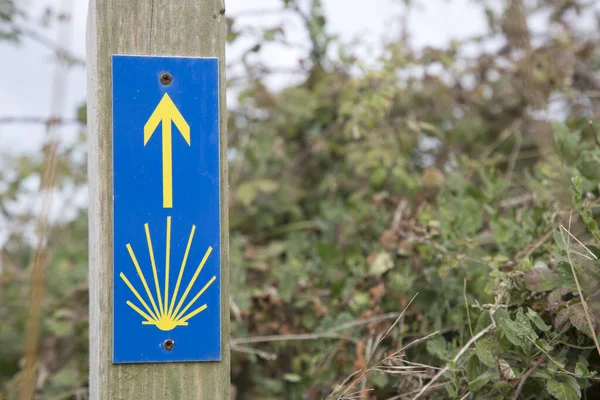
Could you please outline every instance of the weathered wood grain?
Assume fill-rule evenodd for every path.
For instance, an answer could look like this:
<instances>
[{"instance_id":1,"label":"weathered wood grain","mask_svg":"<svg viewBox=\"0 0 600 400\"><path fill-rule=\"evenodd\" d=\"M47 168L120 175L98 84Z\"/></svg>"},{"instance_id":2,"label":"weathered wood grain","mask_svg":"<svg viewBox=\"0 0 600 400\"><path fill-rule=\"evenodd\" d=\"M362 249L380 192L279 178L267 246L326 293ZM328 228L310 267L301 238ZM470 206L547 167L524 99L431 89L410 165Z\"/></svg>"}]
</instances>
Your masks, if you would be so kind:
<instances>
[{"instance_id":1,"label":"weathered wood grain","mask_svg":"<svg viewBox=\"0 0 600 400\"><path fill-rule=\"evenodd\" d=\"M229 398L229 277L227 152L225 85L225 0L91 0L88 17L87 56L88 80L89 180L90 272L90 397L94 400L134 399L139 400L199 399L220 400ZM125 54L171 56L202 56L219 58L220 88L221 213L221 273L222 363L181 363L112 365L112 316L113 250L112 233L113 220L112 189L112 93L111 54Z\"/></svg>"}]
</instances>

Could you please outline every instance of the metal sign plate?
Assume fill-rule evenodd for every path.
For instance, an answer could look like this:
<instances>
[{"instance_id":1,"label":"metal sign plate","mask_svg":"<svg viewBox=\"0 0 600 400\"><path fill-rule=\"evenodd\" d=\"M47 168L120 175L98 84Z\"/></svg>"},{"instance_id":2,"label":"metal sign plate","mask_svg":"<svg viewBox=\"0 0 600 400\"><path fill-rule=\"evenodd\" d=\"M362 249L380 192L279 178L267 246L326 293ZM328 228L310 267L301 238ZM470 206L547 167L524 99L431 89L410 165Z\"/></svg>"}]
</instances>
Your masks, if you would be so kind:
<instances>
[{"instance_id":1,"label":"metal sign plate","mask_svg":"<svg viewBox=\"0 0 600 400\"><path fill-rule=\"evenodd\" d=\"M114 55L112 59L113 87L114 257L114 363L197 361L217 361L221 359L220 249L220 185L218 60L214 58L153 57Z\"/></svg>"}]
</instances>

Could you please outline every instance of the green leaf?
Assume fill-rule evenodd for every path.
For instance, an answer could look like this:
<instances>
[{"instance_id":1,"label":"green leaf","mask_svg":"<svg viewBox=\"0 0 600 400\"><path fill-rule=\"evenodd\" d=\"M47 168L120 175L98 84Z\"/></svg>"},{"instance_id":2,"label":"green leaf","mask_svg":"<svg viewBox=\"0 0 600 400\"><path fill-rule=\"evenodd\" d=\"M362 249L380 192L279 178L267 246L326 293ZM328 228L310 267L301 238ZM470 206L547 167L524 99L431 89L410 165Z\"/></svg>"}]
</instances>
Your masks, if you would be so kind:
<instances>
[{"instance_id":1,"label":"green leaf","mask_svg":"<svg viewBox=\"0 0 600 400\"><path fill-rule=\"evenodd\" d=\"M444 338L439 335L427 341L426 346L428 352L433 355L442 360L447 360L447 344Z\"/></svg>"},{"instance_id":2,"label":"green leaf","mask_svg":"<svg viewBox=\"0 0 600 400\"><path fill-rule=\"evenodd\" d=\"M439 202L440 226L440 230L444 237L448 239L455 238L463 238L479 230L483 223L483 212L479 203L474 199L469 197L458 198L447 196L449 198L440 198Z\"/></svg>"},{"instance_id":3,"label":"green leaf","mask_svg":"<svg viewBox=\"0 0 600 400\"><path fill-rule=\"evenodd\" d=\"M575 377L571 376L565 376L562 378L577 394L579 399L580 397L581 399L581 389L579 384Z\"/></svg>"},{"instance_id":4,"label":"green leaf","mask_svg":"<svg viewBox=\"0 0 600 400\"><path fill-rule=\"evenodd\" d=\"M79 382L80 378L78 369L67 366L57 372L51 375L51 382L54 387L59 388L71 388L76 386Z\"/></svg>"},{"instance_id":5,"label":"green leaf","mask_svg":"<svg viewBox=\"0 0 600 400\"><path fill-rule=\"evenodd\" d=\"M374 186L378 187L382 185L385 181L387 179L388 171L386 168L381 167L376 169L372 172L370 179L371 184Z\"/></svg>"},{"instance_id":6,"label":"green leaf","mask_svg":"<svg viewBox=\"0 0 600 400\"><path fill-rule=\"evenodd\" d=\"M572 183L573 199L573 205L578 208L580 207L582 203L582 199L583 195L581 177L577 176L576 176L571 179Z\"/></svg>"},{"instance_id":7,"label":"green leaf","mask_svg":"<svg viewBox=\"0 0 600 400\"><path fill-rule=\"evenodd\" d=\"M369 275L376 276L380 276L386 272L394 267L394 264L391 255L387 252L379 252L371 264L369 268Z\"/></svg>"},{"instance_id":8,"label":"green leaf","mask_svg":"<svg viewBox=\"0 0 600 400\"><path fill-rule=\"evenodd\" d=\"M254 183L261 192L268 194L271 194L275 192L279 187L279 183L273 180L269 179L258 179L254 181Z\"/></svg>"},{"instance_id":9,"label":"green leaf","mask_svg":"<svg viewBox=\"0 0 600 400\"><path fill-rule=\"evenodd\" d=\"M571 315L571 307L566 307L568 308L564 308L558 312L554 319L554 323L555 329L562 332L570 327L570 324L568 324L570 315Z\"/></svg>"},{"instance_id":10,"label":"green leaf","mask_svg":"<svg viewBox=\"0 0 600 400\"><path fill-rule=\"evenodd\" d=\"M449 382L447 382L444 386L446 390L450 396L455 397L459 394L458 393L455 387Z\"/></svg>"},{"instance_id":11,"label":"green leaf","mask_svg":"<svg viewBox=\"0 0 600 400\"><path fill-rule=\"evenodd\" d=\"M473 392L477 392L481 390L492 378L497 376L497 373L494 371L489 371L482 374L478 377L473 380L469 381L468 384L469 391Z\"/></svg>"},{"instance_id":12,"label":"green leaf","mask_svg":"<svg viewBox=\"0 0 600 400\"><path fill-rule=\"evenodd\" d=\"M498 323L505 335L506 339L516 346L525 347L529 344L528 337L532 339L537 339L537 335L528 325L528 320L527 325L523 324L522 317L520 322L512 321L505 310L500 309L496 311L496 319Z\"/></svg>"},{"instance_id":13,"label":"green leaf","mask_svg":"<svg viewBox=\"0 0 600 400\"><path fill-rule=\"evenodd\" d=\"M583 305L580 303L570 307L570 311L569 320L573 326L574 326L580 331L584 333L589 337L593 337L593 332L590 331L586 316L585 310ZM594 319L590 318L592 323L592 326L595 331L596 324Z\"/></svg>"},{"instance_id":14,"label":"green leaf","mask_svg":"<svg viewBox=\"0 0 600 400\"><path fill-rule=\"evenodd\" d=\"M251 183L247 182L241 184L237 189L236 193L236 197L239 202L245 206L248 206L254 201L258 194L256 187Z\"/></svg>"},{"instance_id":15,"label":"green leaf","mask_svg":"<svg viewBox=\"0 0 600 400\"><path fill-rule=\"evenodd\" d=\"M302 379L302 378L299 374L291 373L287 373L285 374L284 375L284 380L288 381L286 382L296 383L300 382Z\"/></svg>"},{"instance_id":16,"label":"green leaf","mask_svg":"<svg viewBox=\"0 0 600 400\"><path fill-rule=\"evenodd\" d=\"M356 293L355 293L351 300L349 304L350 308L355 312L358 312L364 309L368 306L370 299L370 297L368 293L362 292L358 292Z\"/></svg>"},{"instance_id":17,"label":"green leaf","mask_svg":"<svg viewBox=\"0 0 600 400\"><path fill-rule=\"evenodd\" d=\"M480 361L478 356L474 353L469 359L466 366L466 371L467 379L469 382L473 381L483 374L487 369L485 365Z\"/></svg>"},{"instance_id":18,"label":"green leaf","mask_svg":"<svg viewBox=\"0 0 600 400\"><path fill-rule=\"evenodd\" d=\"M550 380L553 379L553 376L549 373L547 369L536 369L531 375L532 378L537 378L546 380Z\"/></svg>"},{"instance_id":19,"label":"green leaf","mask_svg":"<svg viewBox=\"0 0 600 400\"><path fill-rule=\"evenodd\" d=\"M534 334L537 339L537 335L531 326L529 318L527 318L520 308L516 315L515 323L519 325L519 331L523 333L532 337L533 337Z\"/></svg>"},{"instance_id":20,"label":"green leaf","mask_svg":"<svg viewBox=\"0 0 600 400\"><path fill-rule=\"evenodd\" d=\"M493 336L489 335L479 340L476 344L476 354L479 360L485 365L489 367L494 368L497 366L499 345L497 339Z\"/></svg>"},{"instance_id":21,"label":"green leaf","mask_svg":"<svg viewBox=\"0 0 600 400\"><path fill-rule=\"evenodd\" d=\"M493 390L497 391L503 395L505 395L509 393L512 389L512 385L508 382L500 380L496 382L493 386ZM496 399L503 399L506 397L496 397Z\"/></svg>"},{"instance_id":22,"label":"green leaf","mask_svg":"<svg viewBox=\"0 0 600 400\"><path fill-rule=\"evenodd\" d=\"M539 314L530 308L528 308L527 315L527 316L534 324L538 329L544 332L546 332L550 331L552 327L549 325L547 325L539 315Z\"/></svg>"},{"instance_id":23,"label":"green leaf","mask_svg":"<svg viewBox=\"0 0 600 400\"><path fill-rule=\"evenodd\" d=\"M574 373L580 378L584 378L588 376L589 375L589 371L587 367L587 366L580 362L577 362Z\"/></svg>"},{"instance_id":24,"label":"green leaf","mask_svg":"<svg viewBox=\"0 0 600 400\"><path fill-rule=\"evenodd\" d=\"M553 348L546 340L542 339L538 339L537 341L536 339L536 344L545 351L548 352L552 350Z\"/></svg>"},{"instance_id":25,"label":"green leaf","mask_svg":"<svg viewBox=\"0 0 600 400\"><path fill-rule=\"evenodd\" d=\"M383 388L388 384L389 380L389 376L385 374L374 374L370 376L370 380L375 386L379 388Z\"/></svg>"},{"instance_id":26,"label":"green leaf","mask_svg":"<svg viewBox=\"0 0 600 400\"><path fill-rule=\"evenodd\" d=\"M548 380L546 387L547 391L558 400L579 400L580 396L574 388L568 383L564 382L560 382L556 380Z\"/></svg>"},{"instance_id":27,"label":"green leaf","mask_svg":"<svg viewBox=\"0 0 600 400\"><path fill-rule=\"evenodd\" d=\"M550 291L557 287L558 283L558 275L553 271L551 271L545 263L537 262L532 270L525 272L524 279L525 285L527 289L533 292L541 292Z\"/></svg>"}]
</instances>

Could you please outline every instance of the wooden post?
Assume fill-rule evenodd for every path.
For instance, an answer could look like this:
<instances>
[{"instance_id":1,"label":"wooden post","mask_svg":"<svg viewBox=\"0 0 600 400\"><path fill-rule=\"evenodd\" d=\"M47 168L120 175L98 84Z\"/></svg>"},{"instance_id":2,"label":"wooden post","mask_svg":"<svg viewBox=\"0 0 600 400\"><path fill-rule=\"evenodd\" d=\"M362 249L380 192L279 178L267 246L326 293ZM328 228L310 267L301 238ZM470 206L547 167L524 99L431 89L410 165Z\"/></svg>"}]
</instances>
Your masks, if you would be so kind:
<instances>
[{"instance_id":1,"label":"wooden post","mask_svg":"<svg viewBox=\"0 0 600 400\"><path fill-rule=\"evenodd\" d=\"M228 400L230 383L229 344L229 282L226 107L225 96L225 38L226 32L224 0L91 0L89 7L87 41L89 160L89 229L90 341L90 362L89 387L91 399L159 399L163 400L178 399ZM113 54L202 57L217 57L219 61L220 89L221 221L221 312L222 362L125 364L112 364L113 298L113 203L112 94L111 58Z\"/></svg>"}]
</instances>

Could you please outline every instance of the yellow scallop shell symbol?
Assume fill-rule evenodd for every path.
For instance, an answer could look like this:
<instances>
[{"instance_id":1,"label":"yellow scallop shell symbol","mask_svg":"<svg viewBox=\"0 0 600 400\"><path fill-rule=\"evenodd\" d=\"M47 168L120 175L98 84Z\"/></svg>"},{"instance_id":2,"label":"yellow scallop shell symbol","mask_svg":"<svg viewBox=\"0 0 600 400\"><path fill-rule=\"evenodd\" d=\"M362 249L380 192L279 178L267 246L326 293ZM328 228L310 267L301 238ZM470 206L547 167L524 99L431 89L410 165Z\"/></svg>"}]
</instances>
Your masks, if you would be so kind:
<instances>
[{"instance_id":1,"label":"yellow scallop shell symbol","mask_svg":"<svg viewBox=\"0 0 600 400\"><path fill-rule=\"evenodd\" d=\"M212 277L192 299L181 309L187 298L212 251L212 247L208 247L192 278L180 298L178 296L182 278L192 243L196 227L192 225L187 244L172 297L169 300L169 280L171 225L171 218L169 215L167 222L165 269L164 282L159 281L149 227L147 223L144 225L155 287L156 300L146 280L130 244L126 245L129 254L147 295L145 300L134 287L122 271L119 275L137 299L145 311L128 300L126 304L138 313L143 319L142 324L156 326L159 330L169 331L179 326L187 326L190 319L207 308L206 303L188 313L188 311L216 279L216 275Z\"/></svg>"}]
</instances>

